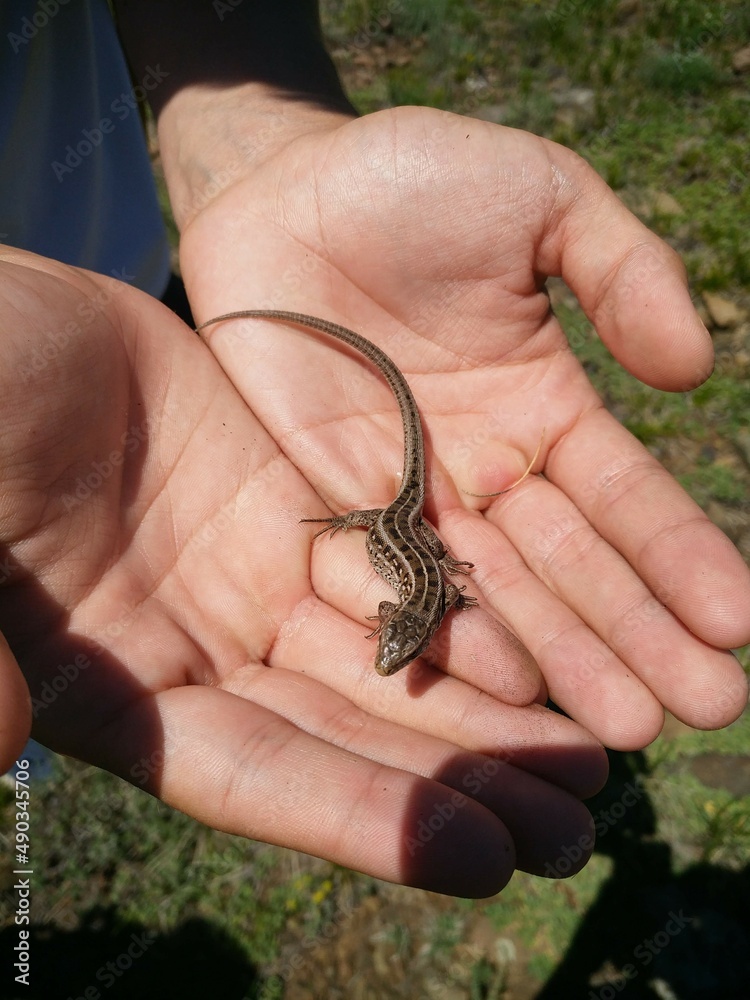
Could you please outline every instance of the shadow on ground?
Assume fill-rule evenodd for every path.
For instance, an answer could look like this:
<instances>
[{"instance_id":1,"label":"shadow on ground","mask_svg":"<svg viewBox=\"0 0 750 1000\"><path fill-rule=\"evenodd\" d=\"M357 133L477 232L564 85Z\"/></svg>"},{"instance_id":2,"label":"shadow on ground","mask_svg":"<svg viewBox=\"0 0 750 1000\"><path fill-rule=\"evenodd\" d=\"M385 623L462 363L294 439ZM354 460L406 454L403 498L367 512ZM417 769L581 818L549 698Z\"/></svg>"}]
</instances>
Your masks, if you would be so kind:
<instances>
[{"instance_id":1,"label":"shadow on ground","mask_svg":"<svg viewBox=\"0 0 750 1000\"><path fill-rule=\"evenodd\" d=\"M597 851L613 858L614 870L585 916L561 964L536 996L536 1000L558 1000L569 997L591 1000L718 1000L747 1000L750 977L750 929L747 900L750 889L750 867L738 872L702 862L676 874L670 847L655 837L655 812L640 780L648 770L644 754L610 754L612 773L606 790L589 804L594 815L614 815L615 804L635 800L625 813L598 838Z\"/></svg>"},{"instance_id":2,"label":"shadow on ground","mask_svg":"<svg viewBox=\"0 0 750 1000\"><path fill-rule=\"evenodd\" d=\"M218 996L233 1000L254 996L258 981L255 971L234 941L205 920L192 918L168 933L160 934L142 924L120 920L115 911L97 909L85 914L79 927L69 932L47 925L31 925L30 985L17 984L1 994L3 1000L133 1000L203 1000L207 997ZM12 927L0 932L0 954L11 955L18 940L18 928Z\"/></svg>"}]
</instances>

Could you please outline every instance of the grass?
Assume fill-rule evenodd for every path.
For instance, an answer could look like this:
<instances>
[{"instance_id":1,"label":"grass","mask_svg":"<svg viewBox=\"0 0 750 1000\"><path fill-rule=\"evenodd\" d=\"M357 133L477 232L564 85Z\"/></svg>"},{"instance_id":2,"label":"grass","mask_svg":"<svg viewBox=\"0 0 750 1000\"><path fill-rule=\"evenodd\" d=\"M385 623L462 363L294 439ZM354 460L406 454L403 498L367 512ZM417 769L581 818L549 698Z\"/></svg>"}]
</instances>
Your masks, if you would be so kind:
<instances>
[{"instance_id":1,"label":"grass","mask_svg":"<svg viewBox=\"0 0 750 1000\"><path fill-rule=\"evenodd\" d=\"M740 3L656 3L645 5L639 14L624 18L615 2L481 2L470 4L443 0L438 6L401 0L397 3L328 4L329 16L344 77L355 56L362 57L362 44L345 46L347 37L359 38L364 30L373 68L368 86L358 78L352 97L364 112L395 104L426 104L470 114L499 100L504 104L503 124L547 135L582 152L615 189L678 189L685 213L681 221L651 220L667 239L680 224L695 290L746 284L750 267L745 222L750 212L750 154L746 136L750 96L731 71L730 56L736 41L750 33L750 11ZM591 112L575 118L563 113L553 97L575 86L593 91Z\"/></svg>"},{"instance_id":2,"label":"grass","mask_svg":"<svg viewBox=\"0 0 750 1000\"><path fill-rule=\"evenodd\" d=\"M276 1000L321 981L334 953L353 976L369 996L389 997L395 980L415 985L411 995L491 1000L508 995L530 999L547 980L551 996L605 995L631 965L636 986L659 980L685 998L700 984L706 995L728 995L748 924L742 906L750 844L750 794L707 785L695 774L699 762L745 760L750 744L749 720L715 734L677 730L640 754L613 755L613 781L590 806L604 828L592 863L572 880L549 882L519 874L499 898L485 902L451 901L390 887L322 862L211 831L103 772L69 761L58 761L54 780L36 788L34 905L37 969L50 976L38 995L82 995L106 955L122 955L133 934L151 932L156 941L139 964L102 993L106 996L222 996ZM464 113L493 113L504 123L543 134L579 150L647 223L683 253L694 294L713 290L747 306L750 269L747 220L750 216L747 77L737 78L731 70L731 53L750 37L750 12L744 3L661 0L646 4L583 0L552 2L428 0L329 0L323 5L326 32L352 97L363 113L398 103L424 103ZM718 374L692 394L666 395L644 387L618 368L571 297L563 294L555 309L579 358L614 413L675 473L703 506L729 511L748 532L748 473L733 444L748 429L750 386L733 333L717 332ZM724 971L695 965L700 946L689 927L656 955L651 944L667 911L682 908L702 921L704 937L714 931ZM641 791L634 806L613 824L606 821L634 780ZM2 829L10 830L13 810L9 792L0 788ZM683 211L655 211L654 193L667 191ZM559 100L575 87L591 93L578 108ZM5 903L0 936L13 940L12 913Z\"/></svg>"}]
</instances>

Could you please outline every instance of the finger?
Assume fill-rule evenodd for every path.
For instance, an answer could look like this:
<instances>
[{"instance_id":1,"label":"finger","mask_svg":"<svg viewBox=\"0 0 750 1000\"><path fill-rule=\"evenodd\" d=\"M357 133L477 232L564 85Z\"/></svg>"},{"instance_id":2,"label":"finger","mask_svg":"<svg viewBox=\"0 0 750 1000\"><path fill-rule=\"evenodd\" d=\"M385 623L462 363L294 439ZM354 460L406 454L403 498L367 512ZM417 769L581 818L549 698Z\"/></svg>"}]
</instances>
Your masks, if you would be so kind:
<instances>
[{"instance_id":1,"label":"finger","mask_svg":"<svg viewBox=\"0 0 750 1000\"><path fill-rule=\"evenodd\" d=\"M657 735L661 727L661 703L687 724L704 729L728 724L742 711L747 694L743 675L732 655L702 641L645 585L638 572L602 538L569 500L551 484L539 479L506 498L488 513L488 519L497 524L521 553L526 564L544 585L565 604L565 609L553 605L526 582L506 599L511 602L523 591L531 614L534 601L544 603L545 650L525 631L518 607L503 605L503 611L540 663L553 698L608 745L623 749L644 745ZM543 523L544 531L529 531L530 523Z\"/></svg>"},{"instance_id":2,"label":"finger","mask_svg":"<svg viewBox=\"0 0 750 1000\"><path fill-rule=\"evenodd\" d=\"M544 245L540 267L544 273L560 274L575 293L604 343L624 366L643 382L658 388L684 391L706 380L713 370L713 352L710 336L691 303L684 266L676 253L642 224L625 207L604 182L582 159L562 147L554 147L554 158L558 158L568 183L556 185L559 193L552 236Z\"/></svg>"},{"instance_id":3,"label":"finger","mask_svg":"<svg viewBox=\"0 0 750 1000\"><path fill-rule=\"evenodd\" d=\"M507 705L482 691L418 660L391 677L383 678L372 668L372 645L359 630L359 626L319 601L308 608L303 629L293 621L280 637L267 662L274 667L290 667L304 663L303 672L371 714L428 735L435 736L468 750L500 758L582 797L595 793L607 768L606 757L598 741L570 720L537 704L522 706ZM495 659L496 670L503 667Z\"/></svg>"},{"instance_id":4,"label":"finger","mask_svg":"<svg viewBox=\"0 0 750 1000\"><path fill-rule=\"evenodd\" d=\"M483 551L483 559L475 571L476 581L482 592L520 637L541 668L552 700L605 745L618 750L640 749L655 739L663 726L663 708L654 694L565 601L561 600L533 568L533 560L541 561L540 546L553 544L557 528L537 506L525 513L518 506L506 518L506 506L495 503L487 512L486 519L478 524L468 520L461 528L466 540L461 544ZM594 582L601 576L597 567Z\"/></svg>"},{"instance_id":5,"label":"finger","mask_svg":"<svg viewBox=\"0 0 750 1000\"><path fill-rule=\"evenodd\" d=\"M384 719L374 717L311 678L292 671L276 669L238 672L227 680L227 689L284 717L301 729L331 744L385 765L431 778L483 804L502 820L511 832L516 848L518 868L537 874L546 874L559 856L563 845L577 843L589 837L590 847L583 852L580 859L583 865L593 845L590 814L584 805L569 793L515 767L504 759L460 750L446 740L422 734ZM411 852L421 851L424 838L431 839L430 827L420 827L421 835Z\"/></svg>"},{"instance_id":6,"label":"finger","mask_svg":"<svg viewBox=\"0 0 750 1000\"><path fill-rule=\"evenodd\" d=\"M445 670L509 704L522 705L544 700L544 687L539 668L521 642L494 617L482 608L472 607L449 612L431 643L424 660ZM375 573L366 556L363 532L354 531L346 535L337 535L335 539L323 537L316 541L312 566L312 585L320 598L350 618L365 623L367 615L375 612L381 600L393 600L393 590ZM477 593L470 574L460 580L467 586L467 593ZM369 643L369 671L375 656L376 643ZM462 558L465 554L459 549L455 549Z\"/></svg>"},{"instance_id":7,"label":"finger","mask_svg":"<svg viewBox=\"0 0 750 1000\"><path fill-rule=\"evenodd\" d=\"M8 770L23 748L29 736L31 727L31 702L28 687L15 659L3 635L0 633L0 775Z\"/></svg>"},{"instance_id":8,"label":"finger","mask_svg":"<svg viewBox=\"0 0 750 1000\"><path fill-rule=\"evenodd\" d=\"M191 687L170 690L157 697L163 726L163 764L149 779L148 788L167 802L218 829L320 856L382 879L453 895L480 897L495 894L508 882L515 865L514 842L504 825L490 810L468 797L456 809L456 792L443 784L372 761L321 741L271 712L217 689ZM432 817L451 814L451 819L416 851L409 849L412 841L419 843L420 823L437 825ZM131 772L132 759L111 761L125 777ZM137 718L129 719L129 729L139 728Z\"/></svg>"},{"instance_id":9,"label":"finger","mask_svg":"<svg viewBox=\"0 0 750 1000\"><path fill-rule=\"evenodd\" d=\"M735 648L750 641L750 574L737 550L654 458L604 410L589 412L549 455L546 473L571 499L592 524L623 555L660 601L670 608L688 628L706 642L722 648Z\"/></svg>"}]
</instances>

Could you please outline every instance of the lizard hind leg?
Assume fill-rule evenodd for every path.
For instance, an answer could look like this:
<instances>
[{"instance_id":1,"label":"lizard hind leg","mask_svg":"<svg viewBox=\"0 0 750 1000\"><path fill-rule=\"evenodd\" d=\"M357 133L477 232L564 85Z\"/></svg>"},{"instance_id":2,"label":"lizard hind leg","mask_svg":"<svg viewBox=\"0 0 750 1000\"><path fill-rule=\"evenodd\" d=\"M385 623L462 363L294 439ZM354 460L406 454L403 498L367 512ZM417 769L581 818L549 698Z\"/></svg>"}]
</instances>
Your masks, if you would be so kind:
<instances>
[{"instance_id":1,"label":"lizard hind leg","mask_svg":"<svg viewBox=\"0 0 750 1000\"><path fill-rule=\"evenodd\" d=\"M446 548L444 555L439 561L442 569L447 575L464 574L468 574L470 570L475 566L472 562L456 560L452 557Z\"/></svg>"},{"instance_id":2,"label":"lizard hind leg","mask_svg":"<svg viewBox=\"0 0 750 1000\"><path fill-rule=\"evenodd\" d=\"M446 584L446 610L453 608L460 610L478 605L478 600L474 596L464 595L465 587L459 588L452 584Z\"/></svg>"},{"instance_id":3,"label":"lizard hind leg","mask_svg":"<svg viewBox=\"0 0 750 1000\"><path fill-rule=\"evenodd\" d=\"M425 543L437 560L446 575L466 574L473 568L474 564L468 561L456 560L428 522L422 521L421 528L423 538Z\"/></svg>"}]
</instances>

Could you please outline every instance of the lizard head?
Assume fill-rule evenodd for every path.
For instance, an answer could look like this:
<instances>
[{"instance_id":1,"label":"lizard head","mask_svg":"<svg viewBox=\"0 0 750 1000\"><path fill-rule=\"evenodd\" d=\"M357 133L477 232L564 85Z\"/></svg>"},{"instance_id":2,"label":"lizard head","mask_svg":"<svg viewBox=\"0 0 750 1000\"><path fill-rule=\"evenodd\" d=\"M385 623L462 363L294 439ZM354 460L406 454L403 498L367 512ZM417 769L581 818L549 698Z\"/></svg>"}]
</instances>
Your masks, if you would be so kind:
<instances>
[{"instance_id":1,"label":"lizard head","mask_svg":"<svg viewBox=\"0 0 750 1000\"><path fill-rule=\"evenodd\" d=\"M422 653L427 647L434 631L427 628L424 619L409 611L397 610L382 626L379 632L378 652L375 663L376 672L384 676L390 676L404 667Z\"/></svg>"}]
</instances>

